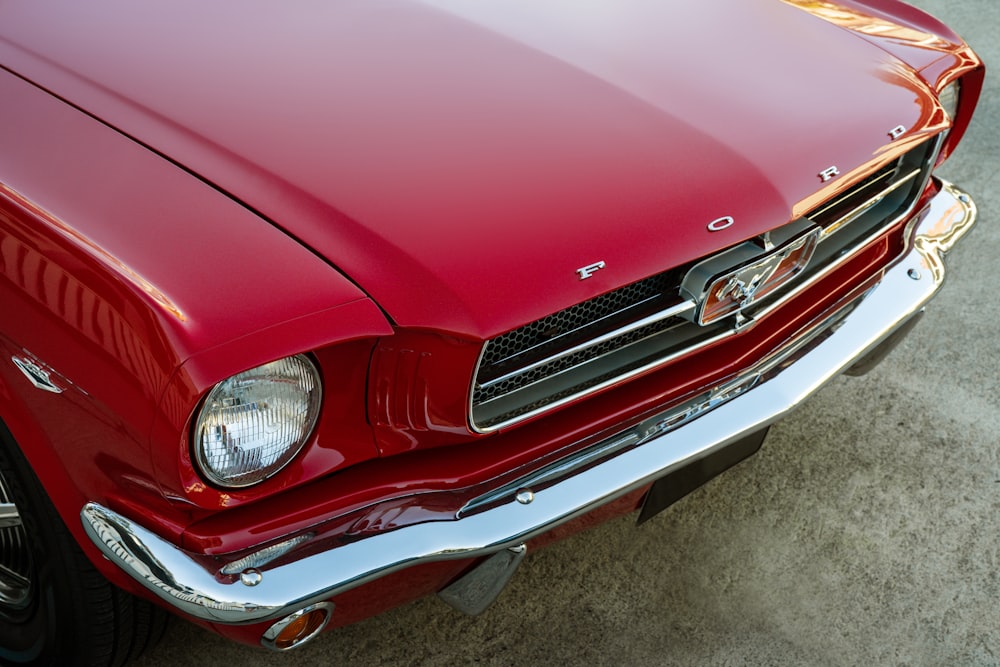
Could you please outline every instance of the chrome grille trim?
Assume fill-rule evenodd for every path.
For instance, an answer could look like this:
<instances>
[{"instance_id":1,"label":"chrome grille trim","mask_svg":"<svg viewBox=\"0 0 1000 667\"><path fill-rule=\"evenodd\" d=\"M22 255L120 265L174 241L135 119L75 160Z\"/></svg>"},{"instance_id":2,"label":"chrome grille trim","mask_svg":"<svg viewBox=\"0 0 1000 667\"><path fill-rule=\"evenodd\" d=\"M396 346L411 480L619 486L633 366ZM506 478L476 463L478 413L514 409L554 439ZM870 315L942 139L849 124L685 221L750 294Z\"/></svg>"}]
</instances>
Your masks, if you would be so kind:
<instances>
[{"instance_id":1,"label":"chrome grille trim","mask_svg":"<svg viewBox=\"0 0 1000 667\"><path fill-rule=\"evenodd\" d=\"M919 198L919 194L925 190L932 175L932 168L938 156L944 137L940 135L930 141L931 145L920 171L919 181L914 190L917 194L911 198L907 206L881 224L869 234L853 244L854 248L863 247L872 242L888 228L892 227L902 219L912 214ZM765 306L761 310L754 312L754 317L759 318L764 317L782 305L785 301L794 297L814 285L839 267L851 257L851 253L846 253L793 285L791 289L778 300ZM888 189L883 195L887 196L899 186ZM912 174L908 174L904 177L907 181L912 180ZM839 220L834 223L839 227L845 227ZM811 212L806 217L816 214Z\"/></svg>"},{"instance_id":2,"label":"chrome grille trim","mask_svg":"<svg viewBox=\"0 0 1000 667\"><path fill-rule=\"evenodd\" d=\"M636 309L655 301L659 296L653 296L641 300L622 309L605 315L583 325L564 332L553 338L538 343L496 361L496 365L501 365L510 362L517 357L527 355L559 341L570 337L581 332L585 328L610 320L628 310ZM488 386L505 378L501 377L482 384L480 386ZM535 365L545 362L536 362ZM521 368L516 372L522 372Z\"/></svg>"},{"instance_id":3,"label":"chrome grille trim","mask_svg":"<svg viewBox=\"0 0 1000 667\"><path fill-rule=\"evenodd\" d=\"M913 180L920 175L921 169L914 169L904 177L894 182L887 188L869 199L865 202L837 220L827 227L823 229L822 236L825 239L832 235L869 211L873 207L880 203L888 196L907 183Z\"/></svg>"},{"instance_id":4,"label":"chrome grille trim","mask_svg":"<svg viewBox=\"0 0 1000 667\"><path fill-rule=\"evenodd\" d=\"M479 384L479 388L489 388L499 383L540 367L594 347L620 337L647 326L670 318L684 316L695 308L695 304L690 301L684 301L670 308L614 330L584 343L578 344L568 349L530 364L492 380Z\"/></svg>"},{"instance_id":5,"label":"chrome grille trim","mask_svg":"<svg viewBox=\"0 0 1000 667\"><path fill-rule=\"evenodd\" d=\"M666 291L670 289L675 281L674 271L666 271L554 313L491 340L482 353L478 371L490 368L502 368L516 359L570 338L588 328L593 328L623 317L634 311L643 312L643 306L650 306L667 297Z\"/></svg>"},{"instance_id":6,"label":"chrome grille trim","mask_svg":"<svg viewBox=\"0 0 1000 667\"><path fill-rule=\"evenodd\" d=\"M676 352L596 384L584 391L556 399L542 406L527 411L513 419L502 422L495 426L482 429L478 432L488 433L521 421L534 417L572 402L583 396L600 391L620 382L628 380L655 369L688 353L694 347L688 347ZM735 335L738 331L731 329L700 341L698 347L715 343Z\"/></svg>"},{"instance_id":7,"label":"chrome grille trim","mask_svg":"<svg viewBox=\"0 0 1000 667\"><path fill-rule=\"evenodd\" d=\"M824 229L816 256L797 281L742 313L741 321L729 323L722 331L719 326L700 327L688 321L698 305L692 300L681 300L677 289L685 272L693 263L652 277L569 308L486 342L480 352L469 397L469 425L474 432L488 433L538 415L647 372L698 349L720 341L743 330L830 274L898 221L911 213L926 186L943 139L940 135L878 167L873 173L804 215ZM599 318L577 325L550 338L537 338L550 322L577 317L599 301L600 308L619 299L619 294L631 290L645 291L658 280L661 292L635 299L616 309L605 309ZM639 311L640 315L588 340L574 341L572 337L604 322L615 322L632 311ZM519 334L529 328L537 340L521 349L510 346ZM643 351L652 339L663 338L662 353L653 357ZM659 312L644 314L642 309L660 300L667 301ZM666 328L629 340L637 332L660 323ZM606 368L610 358L623 359L617 372ZM489 348L501 340L506 349L502 356ZM672 294L663 282L667 277L677 278ZM559 381L583 376L584 380L559 387ZM543 391L547 384L554 389L550 394ZM558 344L566 339L571 342L560 348ZM513 408L504 411L505 400ZM522 365L515 360L527 358Z\"/></svg>"}]
</instances>

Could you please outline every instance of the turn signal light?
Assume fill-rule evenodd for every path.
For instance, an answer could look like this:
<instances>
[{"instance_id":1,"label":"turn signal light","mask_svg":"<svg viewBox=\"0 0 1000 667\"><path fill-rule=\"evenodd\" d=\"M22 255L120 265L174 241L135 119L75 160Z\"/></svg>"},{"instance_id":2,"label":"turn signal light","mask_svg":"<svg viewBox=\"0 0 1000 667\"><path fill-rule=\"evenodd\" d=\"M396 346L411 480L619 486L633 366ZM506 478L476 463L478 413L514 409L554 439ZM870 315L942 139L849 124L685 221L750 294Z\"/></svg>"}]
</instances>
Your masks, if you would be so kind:
<instances>
[{"instance_id":1,"label":"turn signal light","mask_svg":"<svg viewBox=\"0 0 1000 667\"><path fill-rule=\"evenodd\" d=\"M265 647L278 651L285 651L300 646L318 635L328 623L334 607L333 603L319 603L304 608L288 616L272 625L263 636L261 642Z\"/></svg>"}]
</instances>

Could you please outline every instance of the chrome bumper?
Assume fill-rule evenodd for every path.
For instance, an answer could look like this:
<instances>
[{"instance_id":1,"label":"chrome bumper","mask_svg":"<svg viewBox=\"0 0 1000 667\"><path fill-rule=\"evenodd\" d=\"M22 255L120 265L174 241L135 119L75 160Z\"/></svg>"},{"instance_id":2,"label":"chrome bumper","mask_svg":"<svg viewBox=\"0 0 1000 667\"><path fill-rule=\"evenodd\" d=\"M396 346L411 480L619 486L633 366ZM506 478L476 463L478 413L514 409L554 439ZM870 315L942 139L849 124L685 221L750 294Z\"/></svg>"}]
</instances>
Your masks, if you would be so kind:
<instances>
[{"instance_id":1,"label":"chrome bumper","mask_svg":"<svg viewBox=\"0 0 1000 667\"><path fill-rule=\"evenodd\" d=\"M945 276L943 256L976 221L976 206L966 194L946 182L918 219L915 244L903 258L886 273L882 281L839 316L817 325L809 336L679 411L664 413L592 447L575 456L471 502L457 512L454 520L422 523L379 534L315 553L316 544L309 543L310 554L273 567L261 566L246 578L223 577L201 565L189 554L131 520L92 502L80 511L84 527L98 549L135 579L176 609L203 620L234 624L272 620L417 563L488 556L513 547L647 484L782 418L820 387L860 359L921 310L941 286Z\"/></svg>"}]
</instances>

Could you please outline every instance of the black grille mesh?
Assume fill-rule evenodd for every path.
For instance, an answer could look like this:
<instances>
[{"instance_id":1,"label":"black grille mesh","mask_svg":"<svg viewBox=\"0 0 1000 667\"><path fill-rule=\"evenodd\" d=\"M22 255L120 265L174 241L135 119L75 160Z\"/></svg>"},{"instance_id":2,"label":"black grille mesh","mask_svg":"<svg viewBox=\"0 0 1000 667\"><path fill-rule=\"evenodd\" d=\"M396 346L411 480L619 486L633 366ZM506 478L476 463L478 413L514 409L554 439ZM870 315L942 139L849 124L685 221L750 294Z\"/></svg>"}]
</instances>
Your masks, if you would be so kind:
<instances>
[{"instance_id":1,"label":"black grille mesh","mask_svg":"<svg viewBox=\"0 0 1000 667\"><path fill-rule=\"evenodd\" d=\"M480 379L489 379L490 369L556 339L594 324L610 316L662 295L675 286L670 283L674 272L668 272L632 284L550 315L489 341L482 358Z\"/></svg>"},{"instance_id":2,"label":"black grille mesh","mask_svg":"<svg viewBox=\"0 0 1000 667\"><path fill-rule=\"evenodd\" d=\"M576 366L593 358L632 344L647 337L683 324L687 321L680 318L668 318L664 320L633 330L624 335L538 366L515 377L484 387L478 387L474 395L474 403L481 403L533 383L567 369Z\"/></svg>"}]
</instances>

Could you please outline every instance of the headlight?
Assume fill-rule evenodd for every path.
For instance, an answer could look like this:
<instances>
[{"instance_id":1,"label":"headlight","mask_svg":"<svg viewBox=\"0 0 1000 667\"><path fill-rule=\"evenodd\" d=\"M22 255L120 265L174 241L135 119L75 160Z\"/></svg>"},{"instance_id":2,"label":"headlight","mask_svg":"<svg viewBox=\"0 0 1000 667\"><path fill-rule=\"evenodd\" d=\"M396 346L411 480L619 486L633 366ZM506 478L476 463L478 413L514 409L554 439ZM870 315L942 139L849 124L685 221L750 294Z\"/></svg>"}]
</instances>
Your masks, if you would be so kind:
<instances>
[{"instance_id":1,"label":"headlight","mask_svg":"<svg viewBox=\"0 0 1000 667\"><path fill-rule=\"evenodd\" d=\"M950 119L954 121L959 101L960 93L960 85L958 81L954 81L945 87L941 92L939 96L939 101Z\"/></svg>"},{"instance_id":2,"label":"headlight","mask_svg":"<svg viewBox=\"0 0 1000 667\"><path fill-rule=\"evenodd\" d=\"M207 396L197 416L194 433L195 458L204 475L215 484L230 488L250 486L270 477L291 461L310 437L317 419L321 402L320 378L316 367L307 357L299 355L279 360L236 375L216 385Z\"/></svg>"}]
</instances>

